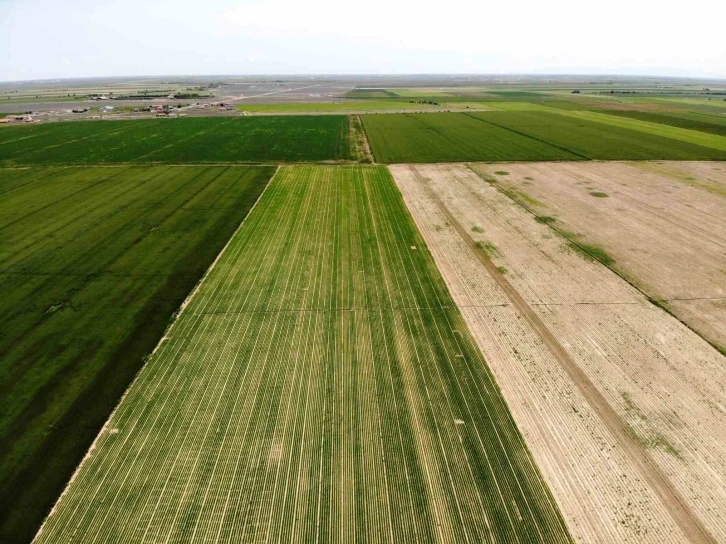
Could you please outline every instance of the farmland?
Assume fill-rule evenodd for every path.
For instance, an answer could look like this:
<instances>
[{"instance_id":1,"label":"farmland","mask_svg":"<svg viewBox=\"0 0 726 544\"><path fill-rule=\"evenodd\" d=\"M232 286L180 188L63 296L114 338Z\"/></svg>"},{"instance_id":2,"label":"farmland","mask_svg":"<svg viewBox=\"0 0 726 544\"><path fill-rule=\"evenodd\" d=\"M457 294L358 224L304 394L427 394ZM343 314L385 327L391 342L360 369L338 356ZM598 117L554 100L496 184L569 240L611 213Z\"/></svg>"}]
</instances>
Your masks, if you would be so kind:
<instances>
[{"instance_id":1,"label":"farmland","mask_svg":"<svg viewBox=\"0 0 726 544\"><path fill-rule=\"evenodd\" d=\"M723 493L726 468L723 444L726 434L721 403L725 373L724 358L715 349L593 258L554 231L548 221L539 220L502 191L463 165L399 165L390 167L403 196L503 394L576 540L615 542L714 542L726 539L726 498Z\"/></svg>"},{"instance_id":2,"label":"farmland","mask_svg":"<svg viewBox=\"0 0 726 544\"><path fill-rule=\"evenodd\" d=\"M387 170L383 167L301 166L280 169L255 207L115 411L37 537L37 542L267 541L308 542L569 542L570 538L558 510L513 421L484 359L480 354Z\"/></svg>"},{"instance_id":3,"label":"farmland","mask_svg":"<svg viewBox=\"0 0 726 544\"><path fill-rule=\"evenodd\" d=\"M438 114L374 115L362 115L363 124L376 160L386 163L413 162L434 162L492 160L577 160L582 158L568 151L474 118L467 114L451 113ZM504 115L515 115L505 111Z\"/></svg>"},{"instance_id":4,"label":"farmland","mask_svg":"<svg viewBox=\"0 0 726 544\"><path fill-rule=\"evenodd\" d=\"M715 134L721 136L726 136L726 117L693 112L681 113L660 113L640 111L620 111L618 112L610 112L611 114L626 117L663 124Z\"/></svg>"},{"instance_id":5,"label":"farmland","mask_svg":"<svg viewBox=\"0 0 726 544\"><path fill-rule=\"evenodd\" d=\"M302 161L345 160L351 158L348 117L332 116L302 116L162 119L106 122L49 123L30 126L4 127L0 134L0 165L133 164L228 163L276 161Z\"/></svg>"},{"instance_id":6,"label":"farmland","mask_svg":"<svg viewBox=\"0 0 726 544\"><path fill-rule=\"evenodd\" d=\"M677 139L677 135L654 134L648 131L650 127L637 121L593 112L522 112L504 112L476 113L470 114L484 121L561 147L586 158L602 160L659 159L726 159L726 139L693 131L684 131L690 136L701 139L703 145ZM658 124L665 133L672 127ZM616 126L629 122L626 126Z\"/></svg>"},{"instance_id":7,"label":"farmland","mask_svg":"<svg viewBox=\"0 0 726 544\"><path fill-rule=\"evenodd\" d=\"M539 216L551 218L553 226L578 243L602 248L614 261L611 267L635 284L652 299L664 306L726 354L726 255L726 164L705 162L667 163L529 164L471 165L475 170L494 180L517 200ZM592 193L605 194L607 198L593 198ZM508 175L496 175L496 171L506 171Z\"/></svg>"},{"instance_id":8,"label":"farmland","mask_svg":"<svg viewBox=\"0 0 726 544\"><path fill-rule=\"evenodd\" d=\"M533 105L519 111L494 111L490 112L388 115L364 115L363 121L374 155L378 161L386 163L417 162L574 160L600 159L726 159L726 138L658 124L666 132L669 128L683 132L669 136L651 133L650 127L643 125L639 131L636 126L622 127L615 124L625 122L639 123L638 121L600 114L595 119L575 117L567 112L558 110L542 111L543 107ZM690 136L696 141L683 141Z\"/></svg>"},{"instance_id":9,"label":"farmland","mask_svg":"<svg viewBox=\"0 0 726 544\"><path fill-rule=\"evenodd\" d=\"M0 169L0 293L0 443L0 541L26 542L34 533L116 403L163 334L170 319L250 209L274 170L270 167L180 167L36 168Z\"/></svg>"}]
</instances>

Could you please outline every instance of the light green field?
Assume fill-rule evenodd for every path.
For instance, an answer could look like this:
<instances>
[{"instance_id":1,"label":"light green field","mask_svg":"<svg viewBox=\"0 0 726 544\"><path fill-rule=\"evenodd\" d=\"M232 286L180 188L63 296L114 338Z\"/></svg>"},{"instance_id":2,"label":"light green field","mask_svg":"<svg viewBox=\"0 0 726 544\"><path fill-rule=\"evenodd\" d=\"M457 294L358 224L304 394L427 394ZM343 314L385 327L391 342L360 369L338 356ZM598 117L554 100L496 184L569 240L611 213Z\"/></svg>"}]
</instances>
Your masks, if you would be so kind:
<instances>
[{"instance_id":1,"label":"light green field","mask_svg":"<svg viewBox=\"0 0 726 544\"><path fill-rule=\"evenodd\" d=\"M663 137L722 151L726 151L726 137L674 126L637 119L615 116L592 111L552 110L561 115L587 120L638 131L644 133Z\"/></svg>"},{"instance_id":2,"label":"light green field","mask_svg":"<svg viewBox=\"0 0 726 544\"><path fill-rule=\"evenodd\" d=\"M236 108L240 111L244 111L252 113L323 113L334 112L338 113L353 112L370 112L390 110L394 111L404 110L440 109L442 108L427 104L412 104L407 101L391 100L362 101L350 100L339 103L291 103L269 104L237 104Z\"/></svg>"},{"instance_id":3,"label":"light green field","mask_svg":"<svg viewBox=\"0 0 726 544\"><path fill-rule=\"evenodd\" d=\"M726 109L726 97L716 95L712 99L700 98L653 98L652 100L656 102L661 102L674 103L695 106L710 106L716 108L721 108Z\"/></svg>"},{"instance_id":4,"label":"light green field","mask_svg":"<svg viewBox=\"0 0 726 544\"><path fill-rule=\"evenodd\" d=\"M37 543L76 542L570 542L566 528L497 387L416 228L387 169L380 167L290 167L282 168L117 409L38 537Z\"/></svg>"}]
</instances>

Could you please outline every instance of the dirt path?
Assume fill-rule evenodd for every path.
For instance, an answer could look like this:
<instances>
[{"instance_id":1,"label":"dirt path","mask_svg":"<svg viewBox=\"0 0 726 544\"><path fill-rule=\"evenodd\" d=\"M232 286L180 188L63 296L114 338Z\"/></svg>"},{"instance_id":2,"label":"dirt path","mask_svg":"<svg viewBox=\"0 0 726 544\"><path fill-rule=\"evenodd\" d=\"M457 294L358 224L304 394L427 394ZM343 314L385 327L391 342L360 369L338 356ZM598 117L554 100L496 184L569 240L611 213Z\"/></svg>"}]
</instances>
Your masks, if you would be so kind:
<instances>
[{"instance_id":1,"label":"dirt path","mask_svg":"<svg viewBox=\"0 0 726 544\"><path fill-rule=\"evenodd\" d=\"M349 136L354 155L359 161L370 163L374 163L375 161L370 149L369 143L359 115L350 115L349 120L350 134Z\"/></svg>"},{"instance_id":2,"label":"dirt path","mask_svg":"<svg viewBox=\"0 0 726 544\"><path fill-rule=\"evenodd\" d=\"M371 163L375 162L365 130L360 115L355 115L356 129L359 135L361 145L363 154L367 161Z\"/></svg>"},{"instance_id":3,"label":"dirt path","mask_svg":"<svg viewBox=\"0 0 726 544\"><path fill-rule=\"evenodd\" d=\"M611 406L536 313L507 279L467 231L454 216L434 191L429 190L429 195L444 215L514 306L519 310L533 330L535 331L590 405L657 495L670 514L692 543L709 543L716 542L711 536L664 472L653 460L643 445L634 438L628 426ZM409 166L412 173L422 185L427 186L428 182L413 166Z\"/></svg>"}]
</instances>

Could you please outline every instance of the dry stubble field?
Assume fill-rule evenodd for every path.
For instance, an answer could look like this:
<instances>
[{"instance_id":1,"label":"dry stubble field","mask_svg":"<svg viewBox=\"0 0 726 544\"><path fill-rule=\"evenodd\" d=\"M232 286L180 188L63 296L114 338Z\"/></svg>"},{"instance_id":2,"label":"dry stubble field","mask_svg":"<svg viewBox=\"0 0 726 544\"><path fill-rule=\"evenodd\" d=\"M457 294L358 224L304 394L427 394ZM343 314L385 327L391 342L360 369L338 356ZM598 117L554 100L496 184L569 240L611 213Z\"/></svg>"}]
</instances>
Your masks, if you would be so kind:
<instances>
[{"instance_id":1,"label":"dry stubble field","mask_svg":"<svg viewBox=\"0 0 726 544\"><path fill-rule=\"evenodd\" d=\"M607 268L574 252L563 238L464 165L396 166L390 167L406 203L492 371L517 422L576 539L589 542L685 542L706 542L726 539L726 460L723 394L726 382L725 358L702 339L659 308Z\"/></svg>"},{"instance_id":2,"label":"dry stubble field","mask_svg":"<svg viewBox=\"0 0 726 544\"><path fill-rule=\"evenodd\" d=\"M577 234L577 239L602 247L615 260L614 267L648 295L664 304L680 319L726 353L726 162L644 162L640 163L587 163L471 164L471 168L511 190L514 197L538 215L555 218L554 227ZM504 176L495 172L508 172Z\"/></svg>"},{"instance_id":3,"label":"dry stubble field","mask_svg":"<svg viewBox=\"0 0 726 544\"><path fill-rule=\"evenodd\" d=\"M465 323L420 236L387 169L383 167L289 167L280 170L116 410L36 539L38 543L53 542L570 542L566 526Z\"/></svg>"}]
</instances>

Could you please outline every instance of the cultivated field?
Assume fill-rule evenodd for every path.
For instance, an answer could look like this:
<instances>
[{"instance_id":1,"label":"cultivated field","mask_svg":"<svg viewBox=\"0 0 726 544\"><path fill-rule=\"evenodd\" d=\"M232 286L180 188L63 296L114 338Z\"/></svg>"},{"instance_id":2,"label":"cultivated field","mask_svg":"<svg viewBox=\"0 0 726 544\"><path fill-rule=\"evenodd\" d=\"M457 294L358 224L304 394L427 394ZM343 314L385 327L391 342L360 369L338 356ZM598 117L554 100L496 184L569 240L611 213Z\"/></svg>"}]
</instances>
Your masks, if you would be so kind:
<instances>
[{"instance_id":1,"label":"cultivated field","mask_svg":"<svg viewBox=\"0 0 726 544\"><path fill-rule=\"evenodd\" d=\"M486 122L544 141L567 150L584 158L601 160L686 159L702 160L713 159L726 159L726 138L710 134L640 121L596 112L557 110L551 112L537 111L475 113L470 115Z\"/></svg>"},{"instance_id":2,"label":"cultivated field","mask_svg":"<svg viewBox=\"0 0 726 544\"><path fill-rule=\"evenodd\" d=\"M523 102L513 104L510 111L460 113L365 115L363 121L374 155L379 162L390 163L417 162L576 160L603 159L726 159L726 138L713 134L593 112L572 112Z\"/></svg>"},{"instance_id":3,"label":"cultivated field","mask_svg":"<svg viewBox=\"0 0 726 544\"><path fill-rule=\"evenodd\" d=\"M412 214L486 360L575 538L587 542L710 542L726 540L726 460L723 397L726 384L726 360L716 350L597 261L585 258L549 227L464 165L395 166L390 167Z\"/></svg>"},{"instance_id":4,"label":"cultivated field","mask_svg":"<svg viewBox=\"0 0 726 544\"><path fill-rule=\"evenodd\" d=\"M20 542L30 540L110 412L164 332L172 316L252 206L274 170L270 167L211 167L34 168L0 170L0 424L0 542Z\"/></svg>"},{"instance_id":5,"label":"cultivated field","mask_svg":"<svg viewBox=\"0 0 726 544\"><path fill-rule=\"evenodd\" d=\"M536 215L554 218L551 224L571 238L585 244L602 248L612 262L612 267L726 353L726 164L702 162L675 163L671 162L653 163L640 163L471 165L473 169L490 179L494 179L522 204L530 208Z\"/></svg>"},{"instance_id":6,"label":"cultivated field","mask_svg":"<svg viewBox=\"0 0 726 544\"><path fill-rule=\"evenodd\" d=\"M387 170L382 167L290 167L281 169L116 410L38 536L36 542L495 542L565 542L570 540L559 512L512 420L508 410Z\"/></svg>"},{"instance_id":7,"label":"cultivated field","mask_svg":"<svg viewBox=\"0 0 726 544\"><path fill-rule=\"evenodd\" d=\"M657 123L667 124L673 126L706 132L722 136L726 136L726 116L722 115L700 113L692 112L682 113L678 112L660 113L641 111L618 111L610 114L626 117Z\"/></svg>"},{"instance_id":8,"label":"cultivated field","mask_svg":"<svg viewBox=\"0 0 726 544\"><path fill-rule=\"evenodd\" d=\"M472 160L577 160L582 158L568 151L480 120L467 114L457 113L438 113L434 114L414 114L362 115L363 123L376 161L387 163L412 162L442 162Z\"/></svg>"},{"instance_id":9,"label":"cultivated field","mask_svg":"<svg viewBox=\"0 0 726 544\"><path fill-rule=\"evenodd\" d=\"M351 159L348 118L344 116L302 116L158 119L105 122L74 122L2 127L0 134L0 165L53 164L161 163L169 164L192 163L223 163L273 161L311 161Z\"/></svg>"}]
</instances>

